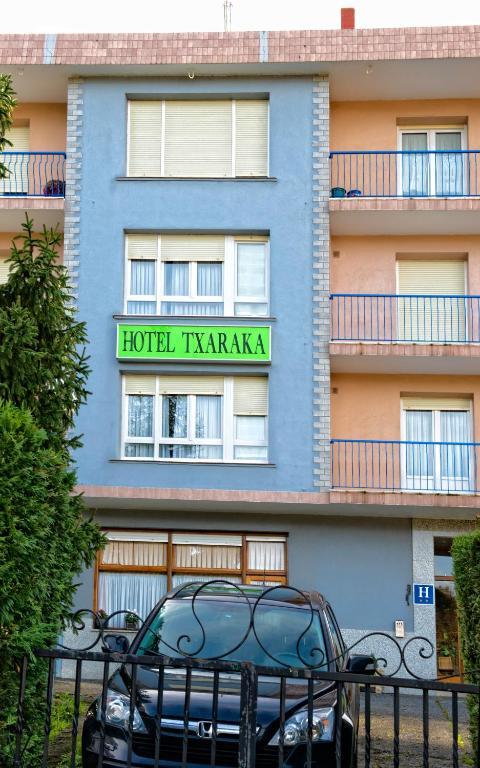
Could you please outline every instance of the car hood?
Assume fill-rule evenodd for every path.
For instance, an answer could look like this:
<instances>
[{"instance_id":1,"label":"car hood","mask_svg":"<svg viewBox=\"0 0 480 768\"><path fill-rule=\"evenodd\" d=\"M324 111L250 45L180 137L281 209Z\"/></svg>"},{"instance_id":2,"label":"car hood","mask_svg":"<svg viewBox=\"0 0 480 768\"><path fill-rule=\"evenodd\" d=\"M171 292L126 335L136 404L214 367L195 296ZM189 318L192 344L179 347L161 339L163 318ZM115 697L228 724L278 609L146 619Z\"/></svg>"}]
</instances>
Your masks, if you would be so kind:
<instances>
[{"instance_id":1,"label":"car hood","mask_svg":"<svg viewBox=\"0 0 480 768\"><path fill-rule=\"evenodd\" d=\"M191 677L189 715L190 721L211 720L214 677L213 673L209 671L192 670ZM162 719L170 719L183 720L185 708L185 691L186 669L165 669L163 690ZM279 718L281 681L279 677L258 676L257 724L265 729ZM239 724L240 716L241 679L239 674L221 673L219 677L218 722ZM157 709L158 669L138 665L137 673L137 707L142 714L148 717L155 717ZM308 681L295 678L287 678L285 688L285 706L286 716L292 710L296 710L308 701ZM131 681L127 669L123 667L115 673L110 682L110 687L130 695ZM314 681L314 698L322 697L322 704L329 705L334 702L334 690L331 682Z\"/></svg>"}]
</instances>

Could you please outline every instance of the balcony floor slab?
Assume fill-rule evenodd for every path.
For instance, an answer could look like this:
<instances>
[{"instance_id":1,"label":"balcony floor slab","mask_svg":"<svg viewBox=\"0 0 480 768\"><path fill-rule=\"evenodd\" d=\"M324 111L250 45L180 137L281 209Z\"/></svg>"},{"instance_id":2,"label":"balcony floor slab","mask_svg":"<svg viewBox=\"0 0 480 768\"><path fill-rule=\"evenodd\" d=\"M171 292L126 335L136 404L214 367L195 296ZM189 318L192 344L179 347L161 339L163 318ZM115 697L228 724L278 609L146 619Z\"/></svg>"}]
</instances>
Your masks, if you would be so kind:
<instances>
[{"instance_id":1,"label":"balcony floor slab","mask_svg":"<svg viewBox=\"0 0 480 768\"><path fill-rule=\"evenodd\" d=\"M339 373L444 374L456 374L475 375L480 373L480 345L468 344L420 344L360 342L330 342L331 370Z\"/></svg>"},{"instance_id":2,"label":"balcony floor slab","mask_svg":"<svg viewBox=\"0 0 480 768\"><path fill-rule=\"evenodd\" d=\"M330 221L331 235L383 235L387 234L404 235L432 235L479 234L478 215L480 211L480 197L450 198L358 198L333 198L329 200Z\"/></svg>"},{"instance_id":3,"label":"balcony floor slab","mask_svg":"<svg viewBox=\"0 0 480 768\"><path fill-rule=\"evenodd\" d=\"M35 228L40 231L44 224L47 227L54 227L58 225L60 230L63 231L64 213L65 200L63 198L42 196L36 197L0 197L0 231L5 232L21 231L21 226L25 219L25 213L34 220Z\"/></svg>"}]
</instances>

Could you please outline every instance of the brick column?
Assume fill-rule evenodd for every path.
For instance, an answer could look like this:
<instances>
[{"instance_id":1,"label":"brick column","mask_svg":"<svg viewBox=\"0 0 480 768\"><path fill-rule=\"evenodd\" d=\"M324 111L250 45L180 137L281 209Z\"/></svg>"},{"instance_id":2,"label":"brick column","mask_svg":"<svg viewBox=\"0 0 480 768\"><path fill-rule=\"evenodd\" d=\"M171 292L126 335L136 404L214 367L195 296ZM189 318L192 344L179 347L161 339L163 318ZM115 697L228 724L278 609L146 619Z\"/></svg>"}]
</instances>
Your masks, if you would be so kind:
<instances>
[{"instance_id":1,"label":"brick column","mask_svg":"<svg viewBox=\"0 0 480 768\"><path fill-rule=\"evenodd\" d=\"M70 282L73 300L77 300L79 261L80 237L80 206L82 151L83 107L83 82L80 78L70 80L68 86L67 123L66 189L64 227L64 263L70 273Z\"/></svg>"},{"instance_id":2,"label":"brick column","mask_svg":"<svg viewBox=\"0 0 480 768\"><path fill-rule=\"evenodd\" d=\"M312 244L313 264L313 441L314 472L313 485L318 488L329 488L331 483L330 464L330 373L329 350L330 323L329 292L329 254L330 248L328 200L330 187L329 168L329 84L327 76L315 76L313 83L313 140L312 144L313 162L313 240Z\"/></svg>"}]
</instances>

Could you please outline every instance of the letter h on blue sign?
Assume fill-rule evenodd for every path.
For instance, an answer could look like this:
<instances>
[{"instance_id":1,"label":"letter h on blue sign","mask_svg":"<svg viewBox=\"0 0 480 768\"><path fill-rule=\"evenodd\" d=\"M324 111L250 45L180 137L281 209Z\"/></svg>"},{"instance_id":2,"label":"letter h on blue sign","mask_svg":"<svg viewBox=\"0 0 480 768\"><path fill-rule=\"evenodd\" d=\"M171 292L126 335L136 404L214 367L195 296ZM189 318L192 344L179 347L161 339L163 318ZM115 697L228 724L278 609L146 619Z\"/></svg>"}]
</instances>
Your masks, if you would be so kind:
<instances>
[{"instance_id":1,"label":"letter h on blue sign","mask_svg":"<svg viewBox=\"0 0 480 768\"><path fill-rule=\"evenodd\" d=\"M414 584L414 604L419 605L434 605L434 585L430 584Z\"/></svg>"}]
</instances>

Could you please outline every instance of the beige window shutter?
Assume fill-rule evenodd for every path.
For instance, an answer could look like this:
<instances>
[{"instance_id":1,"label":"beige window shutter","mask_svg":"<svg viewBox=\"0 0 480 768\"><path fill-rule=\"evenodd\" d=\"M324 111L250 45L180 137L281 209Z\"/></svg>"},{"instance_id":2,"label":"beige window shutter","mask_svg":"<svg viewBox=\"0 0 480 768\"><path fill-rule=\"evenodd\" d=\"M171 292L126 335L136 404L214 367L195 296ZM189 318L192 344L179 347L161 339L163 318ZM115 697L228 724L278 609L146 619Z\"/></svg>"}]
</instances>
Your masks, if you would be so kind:
<instances>
[{"instance_id":1,"label":"beige window shutter","mask_svg":"<svg viewBox=\"0 0 480 768\"><path fill-rule=\"evenodd\" d=\"M157 258L158 246L158 235L134 234L129 234L126 236L127 244L127 256L129 259L142 260L142 259L149 260Z\"/></svg>"},{"instance_id":2,"label":"beige window shutter","mask_svg":"<svg viewBox=\"0 0 480 768\"><path fill-rule=\"evenodd\" d=\"M129 136L128 159L128 175L140 177L161 176L162 101L131 101L129 103Z\"/></svg>"},{"instance_id":3,"label":"beige window shutter","mask_svg":"<svg viewBox=\"0 0 480 768\"><path fill-rule=\"evenodd\" d=\"M234 380L234 415L251 415L262 416L268 414L268 381L267 377L236 377Z\"/></svg>"},{"instance_id":4,"label":"beige window shutter","mask_svg":"<svg viewBox=\"0 0 480 768\"><path fill-rule=\"evenodd\" d=\"M224 379L220 376L162 376L160 379L160 386L159 390L160 394L179 394L218 395L224 395Z\"/></svg>"},{"instance_id":5,"label":"beige window shutter","mask_svg":"<svg viewBox=\"0 0 480 768\"><path fill-rule=\"evenodd\" d=\"M14 145L11 147L9 146L5 147L5 151L22 152L28 152L30 145L29 136L30 138L30 130L28 126L15 127L15 126L6 131L6 138Z\"/></svg>"},{"instance_id":6,"label":"beige window shutter","mask_svg":"<svg viewBox=\"0 0 480 768\"><path fill-rule=\"evenodd\" d=\"M229 546L238 547L242 546L242 536L238 535L226 534L222 535L197 533L194 532L190 533L172 533L172 542L175 544L200 544L211 546Z\"/></svg>"},{"instance_id":7,"label":"beige window shutter","mask_svg":"<svg viewBox=\"0 0 480 768\"><path fill-rule=\"evenodd\" d=\"M232 175L232 105L230 100L205 100L203 101L166 101L165 106L165 176L192 177L227 177Z\"/></svg>"},{"instance_id":8,"label":"beige window shutter","mask_svg":"<svg viewBox=\"0 0 480 768\"><path fill-rule=\"evenodd\" d=\"M10 264L7 263L7 255L0 254L0 285L6 283L8 279L9 275L10 268Z\"/></svg>"},{"instance_id":9,"label":"beige window shutter","mask_svg":"<svg viewBox=\"0 0 480 768\"><path fill-rule=\"evenodd\" d=\"M397 319L399 340L431 342L461 342L466 340L466 305L463 297L466 291L465 280L465 261L460 259L444 259L432 260L398 260L398 293L408 297L398 299L398 315ZM412 296L419 296L420 298L408 298ZM451 296L461 298L447 298Z\"/></svg>"},{"instance_id":10,"label":"beige window shutter","mask_svg":"<svg viewBox=\"0 0 480 768\"><path fill-rule=\"evenodd\" d=\"M467 411L471 409L472 402L472 398L468 397L449 396L424 396L402 397L402 406L403 410L456 410Z\"/></svg>"},{"instance_id":11,"label":"beige window shutter","mask_svg":"<svg viewBox=\"0 0 480 768\"><path fill-rule=\"evenodd\" d=\"M460 259L430 260L424 259L422 260L398 260L398 294L427 295L465 295L465 261Z\"/></svg>"},{"instance_id":12,"label":"beige window shutter","mask_svg":"<svg viewBox=\"0 0 480 768\"><path fill-rule=\"evenodd\" d=\"M156 381L155 376L131 375L127 375L125 378L125 390L126 394L154 395L156 391Z\"/></svg>"},{"instance_id":13,"label":"beige window shutter","mask_svg":"<svg viewBox=\"0 0 480 768\"><path fill-rule=\"evenodd\" d=\"M266 176L268 172L268 100L237 100L236 105L236 137L235 176Z\"/></svg>"},{"instance_id":14,"label":"beige window shutter","mask_svg":"<svg viewBox=\"0 0 480 768\"><path fill-rule=\"evenodd\" d=\"M212 235L161 235L161 257L162 261L171 261L175 262L184 261L200 261L215 262L224 260L225 252L225 237Z\"/></svg>"}]
</instances>

